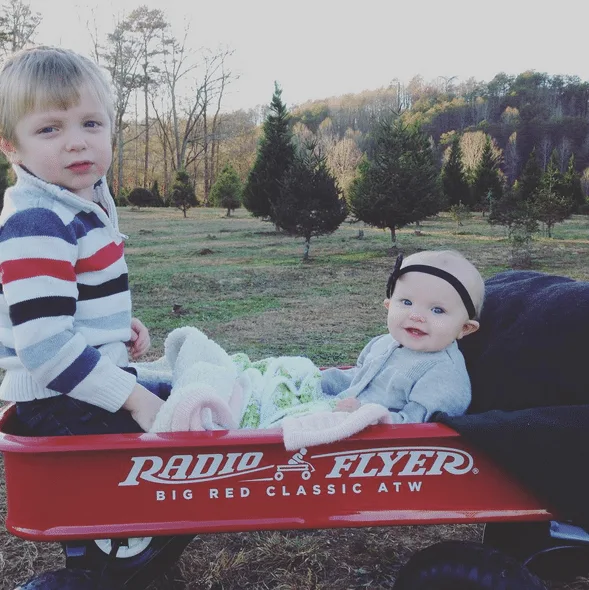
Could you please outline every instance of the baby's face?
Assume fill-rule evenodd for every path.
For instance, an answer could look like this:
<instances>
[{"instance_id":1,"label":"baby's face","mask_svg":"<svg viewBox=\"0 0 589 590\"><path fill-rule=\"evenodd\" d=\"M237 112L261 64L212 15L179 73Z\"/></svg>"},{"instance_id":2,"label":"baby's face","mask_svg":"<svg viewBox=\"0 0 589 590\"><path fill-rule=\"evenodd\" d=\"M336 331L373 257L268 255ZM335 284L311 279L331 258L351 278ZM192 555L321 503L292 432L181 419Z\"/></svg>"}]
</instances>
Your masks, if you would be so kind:
<instances>
[{"instance_id":1,"label":"baby's face","mask_svg":"<svg viewBox=\"0 0 589 590\"><path fill-rule=\"evenodd\" d=\"M16 144L9 155L12 162L22 165L32 173L45 181L65 188L81 197L91 200L94 184L107 172L112 160L110 121L106 110L97 98L83 86L80 90L80 102L65 109L49 108L32 111L23 117L15 126Z\"/></svg>"},{"instance_id":2,"label":"baby's face","mask_svg":"<svg viewBox=\"0 0 589 590\"><path fill-rule=\"evenodd\" d=\"M458 293L451 284L441 278L421 272L408 272L400 277L390 300L384 300L388 311L387 323L390 335L405 347L415 351L426 352L440 351L456 340L478 329L478 322L469 320L467 311Z\"/></svg>"}]
</instances>

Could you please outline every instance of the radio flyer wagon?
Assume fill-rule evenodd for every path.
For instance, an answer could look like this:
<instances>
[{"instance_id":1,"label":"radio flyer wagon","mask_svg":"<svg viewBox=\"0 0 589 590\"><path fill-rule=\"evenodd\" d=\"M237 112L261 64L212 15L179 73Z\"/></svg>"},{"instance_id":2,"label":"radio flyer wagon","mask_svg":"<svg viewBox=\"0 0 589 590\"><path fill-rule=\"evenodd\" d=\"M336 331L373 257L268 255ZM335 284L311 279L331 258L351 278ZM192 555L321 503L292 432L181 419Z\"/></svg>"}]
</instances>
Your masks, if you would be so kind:
<instances>
[{"instance_id":1,"label":"radio flyer wagon","mask_svg":"<svg viewBox=\"0 0 589 590\"><path fill-rule=\"evenodd\" d=\"M576 552L589 548L589 534L582 528L559 521L558 515L477 449L470 446L455 430L441 423L372 426L349 439L292 452L286 452L280 430L247 430L34 438L18 435L13 404L0 410L0 447L5 461L8 531L24 539L62 543L67 571L71 572L72 588L91 587L74 584L76 572L87 570L97 579L109 579L108 587L144 589L162 569L174 563L196 533L454 523L487 523L483 544L446 542L421 550L402 568L394 589L483 588L524 590L545 587L529 570L545 564L547 555L567 549ZM39 584L29 588L56 588Z\"/></svg>"}]
</instances>

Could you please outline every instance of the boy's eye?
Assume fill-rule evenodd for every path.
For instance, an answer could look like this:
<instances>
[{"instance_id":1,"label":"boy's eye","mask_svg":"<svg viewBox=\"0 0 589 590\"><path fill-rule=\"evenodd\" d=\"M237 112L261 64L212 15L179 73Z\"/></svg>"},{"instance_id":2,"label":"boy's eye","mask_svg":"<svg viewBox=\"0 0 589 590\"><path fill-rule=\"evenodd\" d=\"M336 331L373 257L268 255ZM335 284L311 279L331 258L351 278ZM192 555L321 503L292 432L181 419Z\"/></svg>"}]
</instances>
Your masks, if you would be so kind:
<instances>
[{"instance_id":1,"label":"boy's eye","mask_svg":"<svg viewBox=\"0 0 589 590\"><path fill-rule=\"evenodd\" d=\"M445 310L443 308L439 307L433 307L432 310L433 313L436 314L441 314L445 313Z\"/></svg>"},{"instance_id":2,"label":"boy's eye","mask_svg":"<svg viewBox=\"0 0 589 590\"><path fill-rule=\"evenodd\" d=\"M56 128L52 126L48 126L41 128L38 132L39 134L43 134L52 133Z\"/></svg>"},{"instance_id":3,"label":"boy's eye","mask_svg":"<svg viewBox=\"0 0 589 590\"><path fill-rule=\"evenodd\" d=\"M92 128L100 127L101 125L101 123L97 121L89 120L91 121L86 121L84 125L87 127Z\"/></svg>"},{"instance_id":4,"label":"boy's eye","mask_svg":"<svg viewBox=\"0 0 589 590\"><path fill-rule=\"evenodd\" d=\"M411 300L405 299L401 299L401 304L405 306L411 306L412 304Z\"/></svg>"}]
</instances>

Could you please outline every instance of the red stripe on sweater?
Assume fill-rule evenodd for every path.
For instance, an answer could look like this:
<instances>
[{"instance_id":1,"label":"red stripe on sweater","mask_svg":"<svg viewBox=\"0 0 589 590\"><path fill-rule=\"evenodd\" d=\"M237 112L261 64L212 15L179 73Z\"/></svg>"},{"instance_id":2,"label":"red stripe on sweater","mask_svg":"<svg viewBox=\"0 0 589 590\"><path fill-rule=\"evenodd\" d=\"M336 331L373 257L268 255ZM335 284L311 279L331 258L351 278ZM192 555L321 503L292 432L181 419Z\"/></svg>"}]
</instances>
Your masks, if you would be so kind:
<instances>
[{"instance_id":1,"label":"red stripe on sweater","mask_svg":"<svg viewBox=\"0 0 589 590\"><path fill-rule=\"evenodd\" d=\"M123 256L124 245L123 242L117 245L113 242L104 247L88 258L79 259L74 267L77 274L88 272L103 270L118 260Z\"/></svg>"},{"instance_id":2,"label":"red stripe on sweater","mask_svg":"<svg viewBox=\"0 0 589 590\"><path fill-rule=\"evenodd\" d=\"M24 258L26 259L11 260L5 261L0 267L0 271L2 274L2 284L7 284L14 281L40 276L48 276L67 281L76 282L75 271L70 262L43 258Z\"/></svg>"}]
</instances>

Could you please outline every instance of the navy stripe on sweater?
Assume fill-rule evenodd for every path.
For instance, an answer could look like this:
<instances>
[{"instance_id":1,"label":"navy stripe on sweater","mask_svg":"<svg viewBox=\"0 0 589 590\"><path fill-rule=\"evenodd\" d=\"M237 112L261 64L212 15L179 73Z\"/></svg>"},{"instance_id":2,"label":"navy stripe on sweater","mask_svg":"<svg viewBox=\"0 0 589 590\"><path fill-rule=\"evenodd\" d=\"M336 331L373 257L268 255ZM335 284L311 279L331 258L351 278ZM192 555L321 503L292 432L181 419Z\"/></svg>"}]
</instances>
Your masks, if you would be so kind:
<instances>
[{"instance_id":1,"label":"navy stripe on sweater","mask_svg":"<svg viewBox=\"0 0 589 590\"><path fill-rule=\"evenodd\" d=\"M76 214L75 219L79 222L76 226L76 237L79 239L85 236L93 229L102 228L106 226L104 224L94 212L80 212Z\"/></svg>"},{"instance_id":2,"label":"navy stripe on sweater","mask_svg":"<svg viewBox=\"0 0 589 590\"><path fill-rule=\"evenodd\" d=\"M76 299L71 297L65 297L49 296L23 301L10 306L9 311L10 318L13 325L17 326L29 321L45 317L74 316L76 309Z\"/></svg>"},{"instance_id":3,"label":"navy stripe on sweater","mask_svg":"<svg viewBox=\"0 0 589 590\"><path fill-rule=\"evenodd\" d=\"M78 283L78 301L86 301L106 297L127 291L128 289L128 273L123 273L119 277L95 286Z\"/></svg>"},{"instance_id":4,"label":"navy stripe on sweater","mask_svg":"<svg viewBox=\"0 0 589 590\"><path fill-rule=\"evenodd\" d=\"M14 214L7 220L0 233L0 243L14 238L37 237L53 237L61 239L73 245L77 243L76 238L66 225L64 233L64 223L56 213L45 208L32 208L24 211L20 211Z\"/></svg>"},{"instance_id":5,"label":"navy stripe on sweater","mask_svg":"<svg viewBox=\"0 0 589 590\"><path fill-rule=\"evenodd\" d=\"M66 394L70 393L79 383L85 379L98 363L100 359L100 352L94 348L87 346L79 357L74 361L52 381L48 384L48 388L61 393Z\"/></svg>"}]
</instances>

